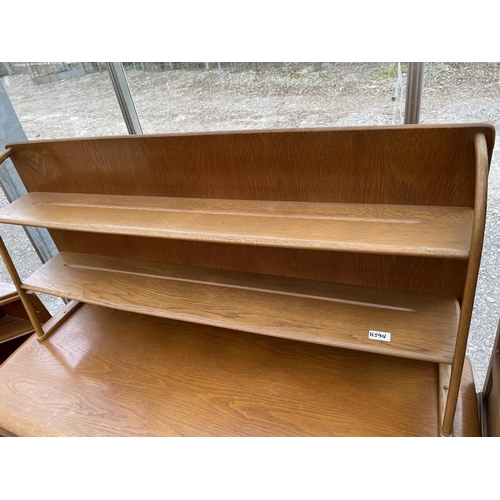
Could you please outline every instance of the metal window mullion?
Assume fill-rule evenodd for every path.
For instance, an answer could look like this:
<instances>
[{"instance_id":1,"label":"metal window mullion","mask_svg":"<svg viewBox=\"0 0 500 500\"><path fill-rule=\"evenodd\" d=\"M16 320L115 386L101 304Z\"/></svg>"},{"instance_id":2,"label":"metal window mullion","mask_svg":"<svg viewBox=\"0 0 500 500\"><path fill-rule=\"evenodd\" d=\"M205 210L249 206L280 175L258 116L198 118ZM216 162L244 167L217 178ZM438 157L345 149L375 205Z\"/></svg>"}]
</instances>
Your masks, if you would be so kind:
<instances>
[{"instance_id":1,"label":"metal window mullion","mask_svg":"<svg viewBox=\"0 0 500 500\"><path fill-rule=\"evenodd\" d=\"M108 70L118 102L128 130L129 134L142 134L143 132L140 122L133 100L122 63L120 62L106 62Z\"/></svg>"},{"instance_id":2,"label":"metal window mullion","mask_svg":"<svg viewBox=\"0 0 500 500\"><path fill-rule=\"evenodd\" d=\"M424 62L410 62L408 68L406 94L405 121L404 119L404 124L418 124L420 117L420 111L422 91L423 84Z\"/></svg>"}]
</instances>

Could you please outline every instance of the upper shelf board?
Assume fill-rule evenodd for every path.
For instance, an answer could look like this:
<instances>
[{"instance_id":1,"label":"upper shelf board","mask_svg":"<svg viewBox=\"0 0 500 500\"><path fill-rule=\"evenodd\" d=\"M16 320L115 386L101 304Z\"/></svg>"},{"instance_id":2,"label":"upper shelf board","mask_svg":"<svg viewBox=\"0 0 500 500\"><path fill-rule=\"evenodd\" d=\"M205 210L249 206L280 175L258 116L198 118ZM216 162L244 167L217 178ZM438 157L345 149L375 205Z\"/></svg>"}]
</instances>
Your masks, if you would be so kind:
<instances>
[{"instance_id":1,"label":"upper shelf board","mask_svg":"<svg viewBox=\"0 0 500 500\"><path fill-rule=\"evenodd\" d=\"M22 197L0 211L0 222L75 231L249 245L350 252L467 259L469 255L473 210L467 207L419 206L269 201L190 198L166 198L162 197L34 192Z\"/></svg>"}]
</instances>

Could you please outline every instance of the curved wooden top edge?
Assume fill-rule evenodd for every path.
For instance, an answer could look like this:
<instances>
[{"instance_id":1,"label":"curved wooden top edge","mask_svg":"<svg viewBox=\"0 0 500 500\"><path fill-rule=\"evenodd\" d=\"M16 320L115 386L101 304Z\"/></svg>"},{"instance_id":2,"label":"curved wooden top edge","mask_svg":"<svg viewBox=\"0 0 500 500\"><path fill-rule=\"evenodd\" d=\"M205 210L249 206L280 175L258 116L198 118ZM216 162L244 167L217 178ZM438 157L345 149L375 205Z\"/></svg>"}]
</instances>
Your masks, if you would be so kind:
<instances>
[{"instance_id":1,"label":"curved wooden top edge","mask_svg":"<svg viewBox=\"0 0 500 500\"><path fill-rule=\"evenodd\" d=\"M126 138L130 140L140 140L146 137L151 138L174 137L234 135L247 135L308 132L312 133L317 132L334 132L398 130L429 129L471 129L473 133L484 132L488 145L489 159L491 160L492 153L495 140L495 128L492 124L486 123L462 123L460 124L424 124L385 126L367 126L335 127L268 129L231 130L217 131L205 131L157 134L120 135L84 137L58 139L32 140L6 144L6 148L15 148L21 146L65 142L76 142L96 140L118 140Z\"/></svg>"},{"instance_id":2,"label":"curved wooden top edge","mask_svg":"<svg viewBox=\"0 0 500 500\"><path fill-rule=\"evenodd\" d=\"M4 162L5 160L11 156L13 152L11 148L7 147L4 151L0 152L0 164Z\"/></svg>"}]
</instances>

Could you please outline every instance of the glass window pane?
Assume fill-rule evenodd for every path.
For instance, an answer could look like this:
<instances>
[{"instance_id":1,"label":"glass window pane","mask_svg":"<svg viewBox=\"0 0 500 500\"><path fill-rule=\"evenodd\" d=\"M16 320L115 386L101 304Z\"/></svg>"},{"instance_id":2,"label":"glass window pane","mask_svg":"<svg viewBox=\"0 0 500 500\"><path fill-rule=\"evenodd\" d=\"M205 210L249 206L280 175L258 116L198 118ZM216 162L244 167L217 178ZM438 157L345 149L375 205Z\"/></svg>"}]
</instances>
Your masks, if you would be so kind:
<instances>
[{"instance_id":1,"label":"glass window pane","mask_svg":"<svg viewBox=\"0 0 500 500\"><path fill-rule=\"evenodd\" d=\"M60 62L38 63L9 63L10 74L3 77L4 86L28 139L47 139L128 134L119 106L105 63L68 63Z\"/></svg>"},{"instance_id":2,"label":"glass window pane","mask_svg":"<svg viewBox=\"0 0 500 500\"><path fill-rule=\"evenodd\" d=\"M295 63L277 62L273 63L123 63L140 120L145 133L161 133L222 130L291 128L366 125L399 124L403 122L404 105L403 96L407 65L395 63Z\"/></svg>"}]
</instances>

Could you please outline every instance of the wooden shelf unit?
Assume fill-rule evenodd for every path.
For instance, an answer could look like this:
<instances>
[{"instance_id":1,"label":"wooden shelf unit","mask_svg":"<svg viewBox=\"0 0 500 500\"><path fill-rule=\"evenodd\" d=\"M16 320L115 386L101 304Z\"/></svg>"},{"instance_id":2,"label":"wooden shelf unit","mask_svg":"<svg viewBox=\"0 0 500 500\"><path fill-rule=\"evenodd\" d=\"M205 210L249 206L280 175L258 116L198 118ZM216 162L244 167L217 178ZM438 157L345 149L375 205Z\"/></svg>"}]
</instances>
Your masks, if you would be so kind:
<instances>
[{"instance_id":1,"label":"wooden shelf unit","mask_svg":"<svg viewBox=\"0 0 500 500\"><path fill-rule=\"evenodd\" d=\"M0 222L47 227L61 253L22 282L11 262L9 269L20 294L33 290L100 306L232 330L235 338L245 332L298 341L339 347L450 366L451 370L441 367L435 393L440 395L443 414L434 421L441 435L451 435L458 401L484 229L488 169L494 141L494 129L487 125L442 125L164 135L26 142L9 145L4 157L11 157L29 193L0 212ZM57 330L57 320L49 325L34 325L41 340ZM62 317L66 322L75 308L70 307ZM10 259L5 248L1 251L5 260Z\"/></svg>"},{"instance_id":2,"label":"wooden shelf unit","mask_svg":"<svg viewBox=\"0 0 500 500\"><path fill-rule=\"evenodd\" d=\"M58 193L29 193L1 211L0 222L84 232L176 239L195 241L318 250L467 259L469 255L473 210L466 207L438 207L363 204L342 204L282 202L247 200L225 200L151 197L147 196L117 196Z\"/></svg>"}]
</instances>

